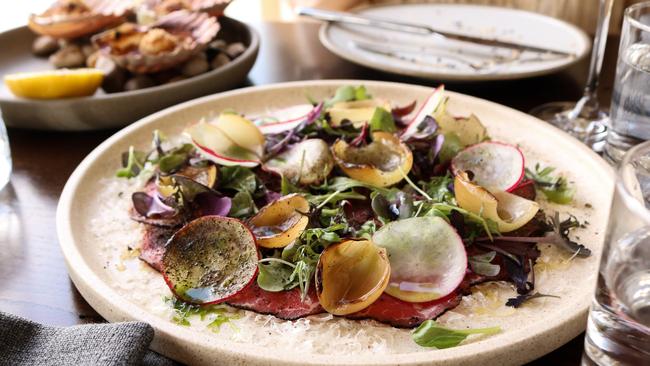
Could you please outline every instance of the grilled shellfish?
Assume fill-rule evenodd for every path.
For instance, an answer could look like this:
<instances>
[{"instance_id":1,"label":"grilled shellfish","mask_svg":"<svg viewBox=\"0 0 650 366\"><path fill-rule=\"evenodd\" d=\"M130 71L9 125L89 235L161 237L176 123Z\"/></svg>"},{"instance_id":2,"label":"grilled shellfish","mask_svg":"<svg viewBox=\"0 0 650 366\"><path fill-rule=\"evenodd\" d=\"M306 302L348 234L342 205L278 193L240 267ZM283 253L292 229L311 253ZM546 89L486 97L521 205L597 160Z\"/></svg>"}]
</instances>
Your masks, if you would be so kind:
<instances>
[{"instance_id":1,"label":"grilled shellfish","mask_svg":"<svg viewBox=\"0 0 650 366\"><path fill-rule=\"evenodd\" d=\"M110 57L118 65L134 73L152 73L171 68L183 63L207 47L208 43L213 40L221 27L216 19L205 13L196 13L180 10L168 14L149 26L144 26L131 23L125 23L116 28L97 35L92 38L93 43L103 53Z\"/></svg>"},{"instance_id":2,"label":"grilled shellfish","mask_svg":"<svg viewBox=\"0 0 650 366\"><path fill-rule=\"evenodd\" d=\"M159 16L165 15L172 12L180 10L186 10L194 12L205 12L214 16L219 16L223 14L225 8L230 2L230 0L143 0L140 6L140 10L145 10Z\"/></svg>"},{"instance_id":3,"label":"grilled shellfish","mask_svg":"<svg viewBox=\"0 0 650 366\"><path fill-rule=\"evenodd\" d=\"M122 23L125 19L124 17L131 7L131 1L127 0L59 0L43 13L39 15L31 14L28 24L30 29L39 34L57 38L61 38L72 39L94 34L103 29Z\"/></svg>"}]
</instances>

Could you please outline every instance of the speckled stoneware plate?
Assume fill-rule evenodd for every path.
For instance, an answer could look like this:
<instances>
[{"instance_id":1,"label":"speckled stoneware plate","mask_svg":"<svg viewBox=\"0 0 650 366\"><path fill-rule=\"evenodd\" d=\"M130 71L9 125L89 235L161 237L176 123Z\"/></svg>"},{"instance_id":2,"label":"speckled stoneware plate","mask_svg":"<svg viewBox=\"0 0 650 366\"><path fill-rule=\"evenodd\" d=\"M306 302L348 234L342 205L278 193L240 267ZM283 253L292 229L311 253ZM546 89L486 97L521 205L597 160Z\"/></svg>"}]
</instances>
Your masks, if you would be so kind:
<instances>
[{"instance_id":1,"label":"speckled stoneware plate","mask_svg":"<svg viewBox=\"0 0 650 366\"><path fill-rule=\"evenodd\" d=\"M172 107L145 118L123 129L96 148L76 169L67 183L60 199L57 215L58 238L72 279L83 296L103 317L112 322L135 320L147 322L155 328L154 349L169 357L191 364L314 365L511 365L524 363L549 352L576 336L585 329L587 311L593 291L613 186L613 174L609 166L595 154L565 133L525 114L485 100L450 92L449 110L455 114L475 113L485 124L492 138L520 145L530 165L539 162L557 167L575 186L577 191L573 206L554 206L542 203L545 210L557 210L564 214L571 213L591 224L576 233L580 241L593 250L594 255L585 259L573 259L551 247L542 246L542 255L535 267L537 291L560 297L537 299L518 309L506 308L503 303L515 293L508 285L494 283L477 286L461 304L438 319L440 323L452 328L500 326L503 332L492 336L471 338L458 347L442 350L420 348L411 341L409 330L394 328L371 321L354 321L322 315L290 322L245 311L239 312L240 318L214 332L198 316L191 319L191 326L180 326L174 322L172 309L162 298L171 294L160 275L138 260L133 254L141 237L141 226L128 218L129 190L138 188L137 182L114 178L114 173L120 164L120 154L132 145L144 149L149 148L152 131L159 128L168 136L178 135L185 126L202 118L232 108L245 114L256 115L267 109L304 103L306 96L321 100L333 94L336 88L345 84L364 84L373 95L404 105L413 100L423 101L433 90L422 86L369 81L333 81L297 82L241 89L201 98Z\"/></svg>"},{"instance_id":2,"label":"speckled stoneware plate","mask_svg":"<svg viewBox=\"0 0 650 366\"><path fill-rule=\"evenodd\" d=\"M557 19L531 12L500 7L459 4L400 4L363 7L354 11L363 15L409 23L427 25L439 30L548 48L573 53L574 57L560 57L527 52L515 57L511 51L481 46L450 40L442 40L429 36L409 34L373 28L336 23L324 24L320 31L320 41L331 51L349 61L382 71L436 80L470 81L516 79L551 73L570 66L585 56L590 48L590 39L583 31L572 25Z\"/></svg>"},{"instance_id":3,"label":"speckled stoneware plate","mask_svg":"<svg viewBox=\"0 0 650 366\"><path fill-rule=\"evenodd\" d=\"M255 30L242 22L223 16L220 20L222 26L218 37L231 42L243 42L247 48L245 52L224 66L188 79L158 86L134 91L107 94L99 91L93 96L87 97L52 100L32 100L15 97L0 80L0 106L2 117L8 126L20 128L51 130L92 130L122 127L143 117L174 104L205 95L230 89L243 84L256 59L259 48L259 37ZM53 68L46 58L37 58L32 53L31 48L35 35L26 27L20 27L0 34L0 76L12 73L47 70Z\"/></svg>"}]
</instances>

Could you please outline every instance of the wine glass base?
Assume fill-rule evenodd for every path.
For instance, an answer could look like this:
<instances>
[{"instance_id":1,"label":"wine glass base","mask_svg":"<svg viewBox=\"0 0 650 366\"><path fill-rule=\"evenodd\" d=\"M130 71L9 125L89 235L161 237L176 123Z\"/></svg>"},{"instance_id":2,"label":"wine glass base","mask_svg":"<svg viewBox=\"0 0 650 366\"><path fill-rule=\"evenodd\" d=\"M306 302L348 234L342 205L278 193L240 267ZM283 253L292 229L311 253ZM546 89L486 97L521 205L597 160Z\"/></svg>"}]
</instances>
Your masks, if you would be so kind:
<instances>
[{"instance_id":1,"label":"wine glass base","mask_svg":"<svg viewBox=\"0 0 650 366\"><path fill-rule=\"evenodd\" d=\"M607 112L602 110L594 110L584 105L580 114L574 117L571 115L576 106L576 102L552 102L536 107L528 113L557 127L573 136L587 145L593 150L597 152L602 152L605 144L605 140L608 132L609 118Z\"/></svg>"}]
</instances>

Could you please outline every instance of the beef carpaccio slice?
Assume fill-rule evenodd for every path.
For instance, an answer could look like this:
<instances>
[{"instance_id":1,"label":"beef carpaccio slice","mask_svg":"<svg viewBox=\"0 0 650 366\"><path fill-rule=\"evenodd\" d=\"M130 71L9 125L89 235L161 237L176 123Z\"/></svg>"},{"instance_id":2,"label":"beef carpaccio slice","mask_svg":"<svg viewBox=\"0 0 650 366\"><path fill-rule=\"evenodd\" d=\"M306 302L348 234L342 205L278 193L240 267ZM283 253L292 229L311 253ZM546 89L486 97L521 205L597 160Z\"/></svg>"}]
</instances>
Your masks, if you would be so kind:
<instances>
[{"instance_id":1,"label":"beef carpaccio slice","mask_svg":"<svg viewBox=\"0 0 650 366\"><path fill-rule=\"evenodd\" d=\"M445 297L437 300L421 303L411 303L402 301L385 293L380 296L372 305L356 313L351 314L346 317L353 319L371 319L397 327L406 328L416 327L428 319L435 319L447 310L455 307L461 302L462 295L455 292Z\"/></svg>"},{"instance_id":2,"label":"beef carpaccio slice","mask_svg":"<svg viewBox=\"0 0 650 366\"><path fill-rule=\"evenodd\" d=\"M254 280L248 287L226 302L233 307L254 311L263 314L269 314L285 320L292 320L307 316L324 312L319 302L314 288L311 288L303 302L299 288L295 288L291 290L279 292L271 292L261 289Z\"/></svg>"},{"instance_id":3,"label":"beef carpaccio slice","mask_svg":"<svg viewBox=\"0 0 650 366\"><path fill-rule=\"evenodd\" d=\"M262 314L269 314L285 320L293 320L308 316L326 312L319 303L314 287L310 289L306 298L302 300L299 288L280 292L271 292L261 289L254 280L248 287L227 301L228 304L234 307L252 311ZM446 311L455 307L459 304L462 297L461 292L455 292L439 300L421 303L413 303L405 302L384 293L371 305L362 311L348 315L349 319L371 319L397 327L408 328L415 327L427 320L436 318ZM162 257L164 253L165 244L174 233L176 229L150 225L146 225L140 249L140 258L156 270L161 271ZM467 289L469 285L481 282L485 278L475 275L468 275L460 288Z\"/></svg>"},{"instance_id":4,"label":"beef carpaccio slice","mask_svg":"<svg viewBox=\"0 0 650 366\"><path fill-rule=\"evenodd\" d=\"M140 253L139 258L144 261L159 272L162 271L162 259L167 241L172 237L176 230L176 228L171 228L145 224L145 228L142 240L141 241Z\"/></svg>"},{"instance_id":5,"label":"beef carpaccio slice","mask_svg":"<svg viewBox=\"0 0 650 366\"><path fill-rule=\"evenodd\" d=\"M325 312L320 304L313 288L308 292L308 296L302 301L299 289L295 288L289 291L277 292L270 292L262 290L254 283L243 291L227 301L229 305L263 314L269 314L285 320L292 320ZM386 294L382 294L379 299L367 308L359 312L351 314L345 317L352 319L371 319L397 327L409 328L417 326L426 320L436 318L444 312L458 305L462 296L456 292L438 300L422 303L410 303L402 301Z\"/></svg>"}]
</instances>

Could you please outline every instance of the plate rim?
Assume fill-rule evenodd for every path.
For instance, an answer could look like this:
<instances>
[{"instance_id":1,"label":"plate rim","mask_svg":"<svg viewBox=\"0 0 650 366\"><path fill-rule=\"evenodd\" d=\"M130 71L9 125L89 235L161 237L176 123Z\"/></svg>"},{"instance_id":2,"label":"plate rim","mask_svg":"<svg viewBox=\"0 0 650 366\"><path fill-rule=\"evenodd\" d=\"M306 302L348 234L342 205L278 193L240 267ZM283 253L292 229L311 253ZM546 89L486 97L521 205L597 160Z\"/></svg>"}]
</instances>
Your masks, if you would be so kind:
<instances>
[{"instance_id":1,"label":"plate rim","mask_svg":"<svg viewBox=\"0 0 650 366\"><path fill-rule=\"evenodd\" d=\"M371 88L375 86L389 86L416 89L430 92L433 88L417 85L393 82L343 79L335 80L300 81L254 86L205 96L164 109L123 128L104 141L85 157L68 179L60 197L56 214L57 235L70 277L77 288L94 309L109 321L139 320L149 323L157 330L152 347L159 352L170 354L168 346L173 345L183 348L183 339L193 339L193 347L209 351L215 349L238 362L253 362L257 364L276 364L303 365L304 361L278 352L261 347L224 340L217 345L199 337L192 331L161 319L121 296L95 273L76 247L70 215L75 193L81 184L88 170L102 154L114 144L136 130L155 123L162 116L199 105L214 99L261 91L356 84L363 84ZM310 364L387 365L398 363L405 365L419 365L434 362L441 365L454 364L458 362L471 362L471 354L480 353L482 361L493 359L505 364L513 364L532 360L555 349L585 330L588 303L581 308L555 318L555 324L539 332L536 336L544 338L545 342L533 352L518 355L516 359L501 359L505 349L512 349L531 341L531 337L515 337L525 333L525 329L508 330L517 341L507 342L485 339L476 341L462 346L466 351L460 359L453 349L448 349L385 355L368 355L361 361L349 355L322 355L310 354ZM453 92L447 92L453 97L467 98L475 102L506 110L554 131L558 138L569 141L576 147L592 157L590 161L605 180L609 179L613 183L613 170L605 161L584 145L558 129L524 113L491 101ZM200 357L197 353L176 349L173 357L181 358ZM560 329L570 336L559 337L555 334ZM491 344L491 348L482 348L486 343ZM206 363L205 358L198 361ZM572 328L567 333L567 326Z\"/></svg>"},{"instance_id":2,"label":"plate rim","mask_svg":"<svg viewBox=\"0 0 650 366\"><path fill-rule=\"evenodd\" d=\"M149 97L154 96L159 92L172 90L179 86L188 85L206 78L213 77L215 74L228 72L239 64L245 62L251 57L256 58L260 45L260 36L258 32L255 28L243 21L226 16L223 17L240 25L247 29L250 36L250 44L243 53L227 64L218 68L190 78L174 82L136 90L79 97L45 100L21 98L12 95L7 97L0 95L0 103L21 106L28 106L35 103L40 104L47 104L51 105L75 103L91 103L95 101L101 102L108 101L126 99L135 96ZM0 32L0 37L6 37L11 35L8 33L30 31L28 25L24 25Z\"/></svg>"},{"instance_id":3,"label":"plate rim","mask_svg":"<svg viewBox=\"0 0 650 366\"><path fill-rule=\"evenodd\" d=\"M366 59L357 59L350 56L343 48L336 45L327 34L336 23L332 22L324 22L319 29L319 39L323 46L339 57L352 63L383 72L438 81L463 82L477 82L522 79L551 74L565 69L583 60L590 52L592 48L592 41L585 31L566 21L543 14L525 10L505 7L475 4L420 3L389 3L385 4L356 6L350 10L355 13L363 10L395 6L400 5L406 6L415 5L422 5L434 7L461 7L484 8L493 8L526 14L555 22L572 29L578 33L582 41L586 46L584 52L567 62L556 66L533 71L499 74L447 74L440 72L430 72L419 70L413 70L396 67L389 63L383 64Z\"/></svg>"}]
</instances>

